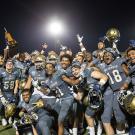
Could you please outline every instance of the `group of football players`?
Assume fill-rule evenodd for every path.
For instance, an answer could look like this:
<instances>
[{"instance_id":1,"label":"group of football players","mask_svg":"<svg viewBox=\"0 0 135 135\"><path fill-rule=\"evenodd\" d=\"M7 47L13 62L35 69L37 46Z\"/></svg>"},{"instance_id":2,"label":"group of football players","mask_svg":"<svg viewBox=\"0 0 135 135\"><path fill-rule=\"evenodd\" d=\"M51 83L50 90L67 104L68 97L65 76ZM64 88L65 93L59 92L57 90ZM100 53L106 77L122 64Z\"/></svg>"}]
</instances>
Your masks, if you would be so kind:
<instances>
[{"instance_id":1,"label":"group of football players","mask_svg":"<svg viewBox=\"0 0 135 135\"><path fill-rule=\"evenodd\" d=\"M80 50L75 56L69 48L62 45L59 55L54 51L49 51L47 54L46 50L39 51L35 51L30 54L26 53L19 53L12 58L4 60L4 56L0 55L0 106L1 124L4 126L13 123L15 126L16 120L24 118L22 122L26 121L28 122L28 115L32 122L32 131L34 135L51 135L55 134L62 135L83 135L86 130L88 135L101 135L104 133L107 135L112 135L117 134L121 135L127 133L134 124L134 118L130 113L134 114L135 110L135 102L133 102L135 85L135 42L130 42L129 46L124 53L117 52L115 47L105 47L104 41L100 40L98 43L98 49L92 53L85 49L85 48L80 37L78 37L80 48ZM122 96L125 91L131 94L132 92L132 98L129 98L125 103ZM16 134L19 134L18 128L16 128ZM128 112L127 108L130 109L131 113ZM46 43L43 48L47 48Z\"/></svg>"}]
</instances>

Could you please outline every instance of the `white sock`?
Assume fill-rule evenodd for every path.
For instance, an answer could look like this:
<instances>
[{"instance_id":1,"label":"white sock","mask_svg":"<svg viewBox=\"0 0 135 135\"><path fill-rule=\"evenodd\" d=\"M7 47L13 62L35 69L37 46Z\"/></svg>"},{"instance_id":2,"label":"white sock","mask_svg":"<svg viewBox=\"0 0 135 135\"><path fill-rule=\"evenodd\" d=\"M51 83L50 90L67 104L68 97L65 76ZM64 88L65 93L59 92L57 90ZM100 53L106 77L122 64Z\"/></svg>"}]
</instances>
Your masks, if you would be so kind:
<instances>
[{"instance_id":1,"label":"white sock","mask_svg":"<svg viewBox=\"0 0 135 135\"><path fill-rule=\"evenodd\" d=\"M101 135L102 133L102 127L101 122L98 122L97 135Z\"/></svg>"},{"instance_id":2,"label":"white sock","mask_svg":"<svg viewBox=\"0 0 135 135\"><path fill-rule=\"evenodd\" d=\"M88 127L89 131L89 135L95 135L95 128L93 127Z\"/></svg>"},{"instance_id":3,"label":"white sock","mask_svg":"<svg viewBox=\"0 0 135 135\"><path fill-rule=\"evenodd\" d=\"M119 134L124 134L125 132L125 130L120 131L116 129L116 133Z\"/></svg>"},{"instance_id":4,"label":"white sock","mask_svg":"<svg viewBox=\"0 0 135 135\"><path fill-rule=\"evenodd\" d=\"M73 128L72 131L73 131L73 135L77 135L77 128Z\"/></svg>"}]
</instances>

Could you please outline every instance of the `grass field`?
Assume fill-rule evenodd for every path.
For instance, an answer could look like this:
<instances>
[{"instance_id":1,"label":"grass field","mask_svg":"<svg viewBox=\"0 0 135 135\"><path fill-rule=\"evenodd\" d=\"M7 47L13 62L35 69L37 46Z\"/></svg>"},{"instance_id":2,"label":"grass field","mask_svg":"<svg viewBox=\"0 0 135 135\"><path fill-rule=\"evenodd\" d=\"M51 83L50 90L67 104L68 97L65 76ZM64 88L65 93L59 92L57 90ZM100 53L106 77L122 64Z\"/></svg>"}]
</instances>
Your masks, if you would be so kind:
<instances>
[{"instance_id":1,"label":"grass field","mask_svg":"<svg viewBox=\"0 0 135 135\"><path fill-rule=\"evenodd\" d=\"M15 135L15 129L13 129L11 125L6 126L4 127L0 125L0 135Z\"/></svg>"}]
</instances>

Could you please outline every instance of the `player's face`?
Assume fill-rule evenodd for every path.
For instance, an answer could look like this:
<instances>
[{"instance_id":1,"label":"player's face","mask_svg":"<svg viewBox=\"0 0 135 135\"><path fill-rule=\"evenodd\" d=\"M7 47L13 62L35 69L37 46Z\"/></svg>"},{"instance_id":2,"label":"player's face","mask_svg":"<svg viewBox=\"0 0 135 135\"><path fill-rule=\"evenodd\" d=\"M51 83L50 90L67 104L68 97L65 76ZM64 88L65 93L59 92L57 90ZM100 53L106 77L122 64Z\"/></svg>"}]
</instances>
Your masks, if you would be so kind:
<instances>
[{"instance_id":1,"label":"player's face","mask_svg":"<svg viewBox=\"0 0 135 135\"><path fill-rule=\"evenodd\" d=\"M3 65L4 63L4 59L1 55L0 57L0 65Z\"/></svg>"},{"instance_id":2,"label":"player's face","mask_svg":"<svg viewBox=\"0 0 135 135\"><path fill-rule=\"evenodd\" d=\"M75 59L81 64L83 63L83 56L78 55L78 57L77 55Z\"/></svg>"},{"instance_id":3,"label":"player's face","mask_svg":"<svg viewBox=\"0 0 135 135\"><path fill-rule=\"evenodd\" d=\"M127 57L132 61L130 62L135 63L135 50L130 50L127 55Z\"/></svg>"},{"instance_id":4,"label":"player's face","mask_svg":"<svg viewBox=\"0 0 135 135\"><path fill-rule=\"evenodd\" d=\"M11 62L7 62L6 65L6 70L12 70L13 68L13 63Z\"/></svg>"},{"instance_id":5,"label":"player's face","mask_svg":"<svg viewBox=\"0 0 135 135\"><path fill-rule=\"evenodd\" d=\"M86 60L90 62L91 60L92 62L92 55L90 53L86 53Z\"/></svg>"},{"instance_id":6,"label":"player's face","mask_svg":"<svg viewBox=\"0 0 135 135\"><path fill-rule=\"evenodd\" d=\"M68 58L64 57L63 57L60 63L62 68L65 69L67 69L70 65L70 60Z\"/></svg>"},{"instance_id":7,"label":"player's face","mask_svg":"<svg viewBox=\"0 0 135 135\"><path fill-rule=\"evenodd\" d=\"M113 60L113 57L111 53L109 52L105 52L107 53L104 53L103 59L106 64L110 64Z\"/></svg>"},{"instance_id":8,"label":"player's face","mask_svg":"<svg viewBox=\"0 0 135 135\"><path fill-rule=\"evenodd\" d=\"M99 51L97 55L100 60L103 60L104 51L100 51L100 53Z\"/></svg>"},{"instance_id":9,"label":"player's face","mask_svg":"<svg viewBox=\"0 0 135 135\"><path fill-rule=\"evenodd\" d=\"M98 45L98 49L103 49L105 46L103 42L99 42Z\"/></svg>"},{"instance_id":10,"label":"player's face","mask_svg":"<svg viewBox=\"0 0 135 135\"><path fill-rule=\"evenodd\" d=\"M47 74L50 75L52 75L55 71L55 69L53 65L51 64L47 64L45 69Z\"/></svg>"},{"instance_id":11,"label":"player's face","mask_svg":"<svg viewBox=\"0 0 135 135\"><path fill-rule=\"evenodd\" d=\"M77 78L80 76L81 68L77 67L73 67L72 70L72 75Z\"/></svg>"},{"instance_id":12,"label":"player's face","mask_svg":"<svg viewBox=\"0 0 135 135\"><path fill-rule=\"evenodd\" d=\"M24 101L24 102L28 103L30 99L30 95L31 95L29 91L28 92L24 92L22 93L22 97Z\"/></svg>"},{"instance_id":13,"label":"player's face","mask_svg":"<svg viewBox=\"0 0 135 135\"><path fill-rule=\"evenodd\" d=\"M25 54L20 54L19 59L19 61L24 61L25 59Z\"/></svg>"}]
</instances>

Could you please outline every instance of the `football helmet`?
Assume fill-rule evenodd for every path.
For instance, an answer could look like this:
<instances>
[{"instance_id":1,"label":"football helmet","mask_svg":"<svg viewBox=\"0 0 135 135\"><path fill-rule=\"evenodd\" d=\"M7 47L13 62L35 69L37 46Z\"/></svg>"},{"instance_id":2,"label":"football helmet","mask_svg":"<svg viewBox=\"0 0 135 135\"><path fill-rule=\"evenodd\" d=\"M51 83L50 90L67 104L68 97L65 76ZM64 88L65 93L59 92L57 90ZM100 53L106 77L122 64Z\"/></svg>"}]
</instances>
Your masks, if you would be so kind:
<instances>
[{"instance_id":1,"label":"football helmet","mask_svg":"<svg viewBox=\"0 0 135 135\"><path fill-rule=\"evenodd\" d=\"M117 98L117 99L120 105L123 106L124 105L124 101L128 96L129 95L132 93L130 90L122 90L118 93Z\"/></svg>"},{"instance_id":2,"label":"football helmet","mask_svg":"<svg viewBox=\"0 0 135 135\"><path fill-rule=\"evenodd\" d=\"M15 114L16 110L16 105L12 103L8 103L5 107L5 117L7 118L11 117Z\"/></svg>"},{"instance_id":3,"label":"football helmet","mask_svg":"<svg viewBox=\"0 0 135 135\"><path fill-rule=\"evenodd\" d=\"M35 65L36 69L44 69L45 67L45 58L46 60L45 56L40 54L40 55L37 56L35 60Z\"/></svg>"},{"instance_id":4,"label":"football helmet","mask_svg":"<svg viewBox=\"0 0 135 135\"><path fill-rule=\"evenodd\" d=\"M131 115L135 115L135 95L132 91L128 90L124 90L120 91L117 97L117 99L120 105Z\"/></svg>"},{"instance_id":5,"label":"football helmet","mask_svg":"<svg viewBox=\"0 0 135 135\"><path fill-rule=\"evenodd\" d=\"M120 33L118 29L114 28L110 28L107 32L106 35L107 39L111 42L117 42L118 41L120 37Z\"/></svg>"},{"instance_id":6,"label":"football helmet","mask_svg":"<svg viewBox=\"0 0 135 135\"><path fill-rule=\"evenodd\" d=\"M92 109L99 110L101 108L103 101L103 97L100 89L97 90L97 88L101 88L99 87L95 87L95 85L93 85L89 87L88 97L89 105Z\"/></svg>"},{"instance_id":7,"label":"football helmet","mask_svg":"<svg viewBox=\"0 0 135 135\"><path fill-rule=\"evenodd\" d=\"M127 112L131 115L135 115L135 95L131 93L131 94L126 97L128 98L125 98L124 103L125 108Z\"/></svg>"}]
</instances>

